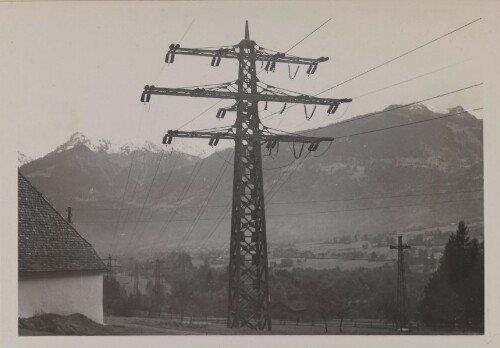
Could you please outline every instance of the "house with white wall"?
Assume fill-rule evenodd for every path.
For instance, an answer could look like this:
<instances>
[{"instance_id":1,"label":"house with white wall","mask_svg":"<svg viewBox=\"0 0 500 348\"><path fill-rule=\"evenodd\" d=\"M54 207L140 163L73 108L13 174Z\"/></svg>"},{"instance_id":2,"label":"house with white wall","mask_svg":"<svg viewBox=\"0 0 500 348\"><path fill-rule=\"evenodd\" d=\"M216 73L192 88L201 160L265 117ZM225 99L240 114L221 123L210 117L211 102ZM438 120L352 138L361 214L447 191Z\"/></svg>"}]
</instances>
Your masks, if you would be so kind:
<instances>
[{"instance_id":1,"label":"house with white wall","mask_svg":"<svg viewBox=\"0 0 500 348\"><path fill-rule=\"evenodd\" d=\"M21 319L44 313L54 313L64 315L80 313L99 323L103 323L103 273L106 267L90 243L85 240L74 228L42 195L22 174L18 172L18 315Z\"/></svg>"}]
</instances>

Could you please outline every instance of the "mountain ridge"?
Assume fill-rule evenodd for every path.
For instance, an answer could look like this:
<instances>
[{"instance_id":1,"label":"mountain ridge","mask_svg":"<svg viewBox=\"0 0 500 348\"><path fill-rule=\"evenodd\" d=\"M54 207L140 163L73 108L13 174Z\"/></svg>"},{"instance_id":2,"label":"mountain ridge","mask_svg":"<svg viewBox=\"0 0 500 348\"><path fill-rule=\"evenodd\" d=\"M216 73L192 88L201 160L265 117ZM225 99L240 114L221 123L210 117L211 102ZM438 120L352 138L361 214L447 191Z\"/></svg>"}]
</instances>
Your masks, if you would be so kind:
<instances>
[{"instance_id":1,"label":"mountain ridge","mask_svg":"<svg viewBox=\"0 0 500 348\"><path fill-rule=\"evenodd\" d=\"M443 116L425 107L416 107L411 110L399 109L368 117L364 115L352 122L331 125L315 130L316 135L337 137L348 134L368 133L340 138L332 143L330 148L325 144L309 156L295 160L284 143L278 153L274 150L270 157L263 148L264 190L266 194L268 237L271 242L316 241L347 233L376 233L399 230L418 224L433 226L437 224L455 222L459 219L482 219L482 204L477 204L483 186L482 121L468 113L390 130L369 132L389 125L407 123ZM68 204L74 207L75 226L101 251L132 249L136 252L152 249L190 247L223 246L227 238L232 184L232 149L225 149L202 158L175 151L155 153L153 149L142 148L126 153L110 153L92 150L82 144L48 154L21 167L21 171L62 211Z\"/></svg>"}]
</instances>

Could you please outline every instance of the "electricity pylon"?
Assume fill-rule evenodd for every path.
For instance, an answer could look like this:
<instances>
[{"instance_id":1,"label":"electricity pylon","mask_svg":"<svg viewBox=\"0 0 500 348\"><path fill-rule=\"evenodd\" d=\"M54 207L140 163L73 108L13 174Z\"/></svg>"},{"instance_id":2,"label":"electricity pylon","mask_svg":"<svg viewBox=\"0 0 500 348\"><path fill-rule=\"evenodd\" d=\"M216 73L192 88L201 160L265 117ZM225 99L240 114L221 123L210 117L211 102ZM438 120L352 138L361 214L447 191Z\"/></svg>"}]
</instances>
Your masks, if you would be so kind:
<instances>
[{"instance_id":1,"label":"electricity pylon","mask_svg":"<svg viewBox=\"0 0 500 348\"><path fill-rule=\"evenodd\" d=\"M137 296L139 291L139 264L137 263L135 263L134 271L134 275L133 292L134 296Z\"/></svg>"},{"instance_id":2,"label":"electricity pylon","mask_svg":"<svg viewBox=\"0 0 500 348\"><path fill-rule=\"evenodd\" d=\"M189 131L169 130L163 139L163 144L170 144L174 138L209 138L209 146L216 146L220 139L233 139L235 144L230 249L228 304L228 327L233 328L246 327L272 330L269 309L269 292L267 250L261 148L263 144L271 152L279 142L300 143L302 151L306 145L308 151L316 151L321 141L334 141L331 137L308 137L291 134L275 134L260 122L257 105L261 101L270 102L279 102L285 103L300 103L306 105L329 105L328 114L334 113L340 104L352 101L351 99L340 99L320 98L292 92L263 83L257 77L256 62L261 61L263 70L274 71L277 63L308 65L307 74L314 74L319 63L329 60L325 57L314 59L298 57L268 50L257 45L255 41L250 40L247 20L244 39L238 44L217 49L199 49L185 48L172 44L166 56L165 62L173 63L176 55L185 55L211 57L211 66L219 66L222 58L237 59L239 64L238 79L232 82L215 85L208 85L202 88L163 88L146 85L141 97L141 102L149 102L151 95L165 95L230 99L237 101L232 107L218 109L217 118L223 118L227 111L236 111L236 120L233 126L221 131Z\"/></svg>"},{"instance_id":3,"label":"electricity pylon","mask_svg":"<svg viewBox=\"0 0 500 348\"><path fill-rule=\"evenodd\" d=\"M410 245L402 243L402 237L401 234L398 238L398 245L396 246L390 245L390 249L398 249L398 264L397 293L397 314L396 323L398 330L406 327L408 319L407 312L408 308L407 308L406 285L405 273L404 254L404 249L410 249Z\"/></svg>"},{"instance_id":4,"label":"electricity pylon","mask_svg":"<svg viewBox=\"0 0 500 348\"><path fill-rule=\"evenodd\" d=\"M114 265L114 261L118 261L109 255L106 259L105 277L109 278L112 277L114 272L113 269L118 267L115 263Z\"/></svg>"},{"instance_id":5,"label":"electricity pylon","mask_svg":"<svg viewBox=\"0 0 500 348\"><path fill-rule=\"evenodd\" d=\"M154 283L154 290L153 288L154 296L155 308L158 313L158 316L160 316L163 302L163 294L161 280L161 272L160 265L161 261L157 258L155 261L154 268L154 274L155 278Z\"/></svg>"}]
</instances>

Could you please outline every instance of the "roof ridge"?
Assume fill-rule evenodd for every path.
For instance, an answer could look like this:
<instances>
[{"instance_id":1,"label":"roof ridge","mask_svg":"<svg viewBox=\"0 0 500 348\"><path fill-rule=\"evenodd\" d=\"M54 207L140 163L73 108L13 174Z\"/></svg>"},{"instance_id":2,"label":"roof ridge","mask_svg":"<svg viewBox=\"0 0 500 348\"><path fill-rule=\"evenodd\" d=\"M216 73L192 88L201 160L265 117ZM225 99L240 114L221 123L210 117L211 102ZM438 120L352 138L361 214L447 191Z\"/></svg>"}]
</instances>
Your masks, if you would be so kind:
<instances>
[{"instance_id":1,"label":"roof ridge","mask_svg":"<svg viewBox=\"0 0 500 348\"><path fill-rule=\"evenodd\" d=\"M90 247L90 249L94 255L99 261L101 264L103 270L106 266L101 258L97 253L91 243L86 240L75 228L72 224L67 221L61 214L44 196L31 182L31 181L22 174L18 167L18 176L24 180L42 200L46 203L48 207L54 211L75 234L79 238L86 244Z\"/></svg>"}]
</instances>

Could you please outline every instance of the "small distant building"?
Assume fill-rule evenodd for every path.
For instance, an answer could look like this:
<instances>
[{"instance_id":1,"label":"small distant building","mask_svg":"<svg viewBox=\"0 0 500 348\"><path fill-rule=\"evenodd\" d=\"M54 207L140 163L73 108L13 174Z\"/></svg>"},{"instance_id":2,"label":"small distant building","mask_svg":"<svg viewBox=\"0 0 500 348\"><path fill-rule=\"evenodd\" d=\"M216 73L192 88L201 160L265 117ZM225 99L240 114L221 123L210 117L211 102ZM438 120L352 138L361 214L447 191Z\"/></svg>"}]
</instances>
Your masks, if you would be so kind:
<instances>
[{"instance_id":1,"label":"small distant building","mask_svg":"<svg viewBox=\"0 0 500 348\"><path fill-rule=\"evenodd\" d=\"M18 303L19 317L24 318L43 313L54 313L64 315L80 313L99 323L103 323L103 273L106 267L90 243L85 240L56 210L42 195L22 174L18 172Z\"/></svg>"},{"instance_id":2,"label":"small distant building","mask_svg":"<svg viewBox=\"0 0 500 348\"><path fill-rule=\"evenodd\" d=\"M280 300L271 306L271 317L274 319L278 319L282 322L290 321L298 323L307 319L307 308L305 304L298 302L289 302Z\"/></svg>"}]
</instances>

